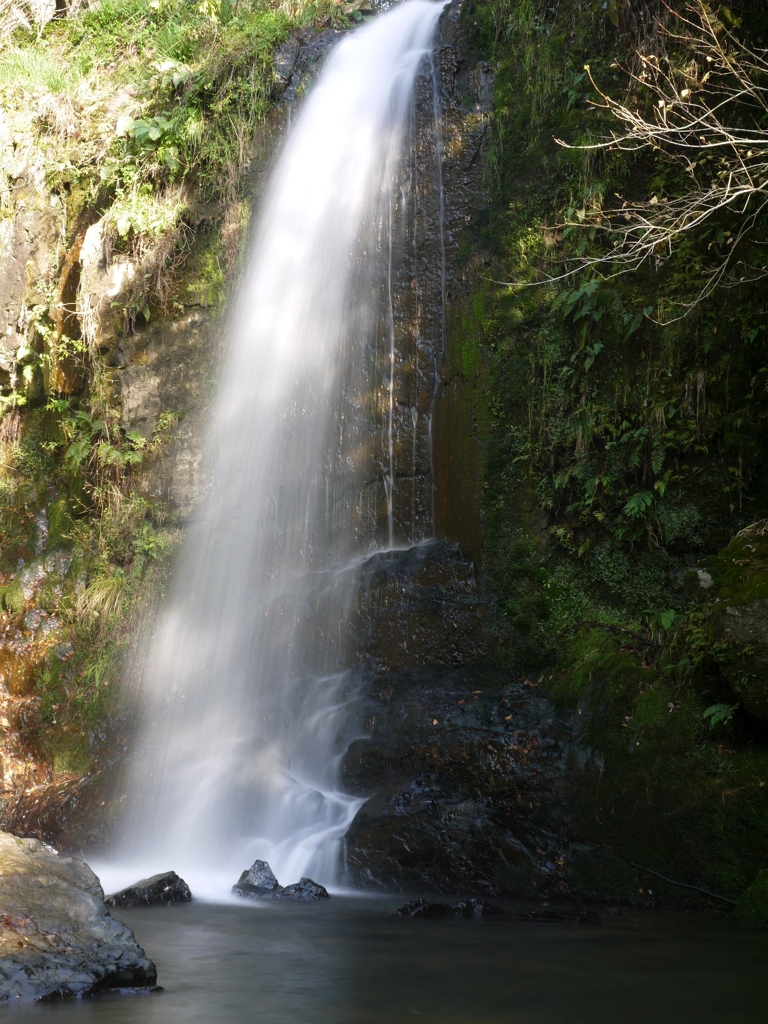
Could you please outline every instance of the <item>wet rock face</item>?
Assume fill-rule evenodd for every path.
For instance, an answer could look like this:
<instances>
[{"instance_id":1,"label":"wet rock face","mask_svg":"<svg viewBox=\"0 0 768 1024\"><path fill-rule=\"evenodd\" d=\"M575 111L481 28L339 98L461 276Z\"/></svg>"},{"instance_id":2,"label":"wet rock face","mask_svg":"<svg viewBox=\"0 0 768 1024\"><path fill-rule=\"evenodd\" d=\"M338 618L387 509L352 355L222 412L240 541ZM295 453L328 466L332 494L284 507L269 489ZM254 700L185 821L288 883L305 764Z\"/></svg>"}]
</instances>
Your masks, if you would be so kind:
<instances>
[{"instance_id":1,"label":"wet rock face","mask_svg":"<svg viewBox=\"0 0 768 1024\"><path fill-rule=\"evenodd\" d=\"M142 880L116 893L105 897L104 903L110 907L131 908L149 906L168 906L191 902L192 894L187 883L172 871L158 874Z\"/></svg>"},{"instance_id":2,"label":"wet rock face","mask_svg":"<svg viewBox=\"0 0 768 1024\"><path fill-rule=\"evenodd\" d=\"M342 780L348 792L368 797L347 834L347 862L357 884L391 889L448 892L465 891L490 894L563 891L566 771L573 748L569 726L530 681L509 683L493 671L479 668L450 670L431 667L377 677L367 686L366 738L353 741L341 765Z\"/></svg>"},{"instance_id":3,"label":"wet rock face","mask_svg":"<svg viewBox=\"0 0 768 1024\"><path fill-rule=\"evenodd\" d=\"M457 546L437 541L431 541L405 551L382 552L369 558L361 569L357 612L358 648L367 662L377 670L397 671L425 664L452 666L474 664L483 660L487 651L486 606L477 588L473 564L463 558Z\"/></svg>"},{"instance_id":4,"label":"wet rock face","mask_svg":"<svg viewBox=\"0 0 768 1024\"><path fill-rule=\"evenodd\" d=\"M274 57L274 76L272 95L274 99L281 99L286 103L292 104L308 89L316 76L322 61L328 54L331 49L345 34L332 28L320 32L310 29L297 33L276 50Z\"/></svg>"},{"instance_id":5,"label":"wet rock face","mask_svg":"<svg viewBox=\"0 0 768 1024\"><path fill-rule=\"evenodd\" d=\"M102 889L97 878L83 861L60 856L37 840L23 840L4 832L0 835L0 1000L32 1000L77 997L111 989L138 989L154 987L157 970L138 945L131 930L111 917L104 903Z\"/></svg>"}]
</instances>

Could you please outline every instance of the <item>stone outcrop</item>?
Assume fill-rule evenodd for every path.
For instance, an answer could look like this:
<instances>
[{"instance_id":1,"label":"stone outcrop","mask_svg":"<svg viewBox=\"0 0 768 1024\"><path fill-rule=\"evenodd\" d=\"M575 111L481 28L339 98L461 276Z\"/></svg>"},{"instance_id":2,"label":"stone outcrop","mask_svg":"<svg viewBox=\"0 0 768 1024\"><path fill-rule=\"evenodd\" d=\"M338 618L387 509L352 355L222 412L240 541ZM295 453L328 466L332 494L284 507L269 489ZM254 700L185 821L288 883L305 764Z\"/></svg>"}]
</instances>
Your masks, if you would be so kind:
<instances>
[{"instance_id":1,"label":"stone outcrop","mask_svg":"<svg viewBox=\"0 0 768 1024\"><path fill-rule=\"evenodd\" d=\"M99 880L82 860L61 856L41 842L0 832L0 1000L34 1000L79 997L107 990L152 988L156 983L156 968L138 945L131 929L110 917Z\"/></svg>"}]
</instances>

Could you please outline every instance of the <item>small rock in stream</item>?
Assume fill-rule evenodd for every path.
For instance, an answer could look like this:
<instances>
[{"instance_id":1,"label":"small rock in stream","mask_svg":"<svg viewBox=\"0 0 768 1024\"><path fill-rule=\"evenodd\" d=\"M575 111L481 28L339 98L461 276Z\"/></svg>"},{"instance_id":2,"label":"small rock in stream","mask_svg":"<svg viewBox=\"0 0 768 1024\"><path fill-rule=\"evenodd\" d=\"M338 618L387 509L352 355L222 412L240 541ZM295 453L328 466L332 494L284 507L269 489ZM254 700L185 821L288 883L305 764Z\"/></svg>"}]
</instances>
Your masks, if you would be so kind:
<instances>
[{"instance_id":1,"label":"small rock in stream","mask_svg":"<svg viewBox=\"0 0 768 1024\"><path fill-rule=\"evenodd\" d=\"M192 895L188 884L174 872L170 871L149 877L106 897L104 901L110 907L130 908L150 906L169 905L192 902Z\"/></svg>"},{"instance_id":2,"label":"small rock in stream","mask_svg":"<svg viewBox=\"0 0 768 1024\"><path fill-rule=\"evenodd\" d=\"M548 909L541 909L528 911L514 916L514 920L523 921L530 921L546 923L601 924L601 919L596 912L588 909L578 909L560 912Z\"/></svg>"},{"instance_id":3,"label":"small rock in stream","mask_svg":"<svg viewBox=\"0 0 768 1024\"><path fill-rule=\"evenodd\" d=\"M504 913L502 908L485 900L473 898L465 901L461 901L449 904L438 902L428 902L423 899L412 901L392 912L397 916L410 917L421 917L436 919L459 916L470 918L489 916L496 916Z\"/></svg>"},{"instance_id":4,"label":"small rock in stream","mask_svg":"<svg viewBox=\"0 0 768 1024\"><path fill-rule=\"evenodd\" d=\"M232 892L244 898L275 899L301 901L319 900L329 898L327 890L321 885L306 877L302 877L299 882L284 887L280 886L267 861L256 860L249 870L243 872L238 881L232 888Z\"/></svg>"}]
</instances>

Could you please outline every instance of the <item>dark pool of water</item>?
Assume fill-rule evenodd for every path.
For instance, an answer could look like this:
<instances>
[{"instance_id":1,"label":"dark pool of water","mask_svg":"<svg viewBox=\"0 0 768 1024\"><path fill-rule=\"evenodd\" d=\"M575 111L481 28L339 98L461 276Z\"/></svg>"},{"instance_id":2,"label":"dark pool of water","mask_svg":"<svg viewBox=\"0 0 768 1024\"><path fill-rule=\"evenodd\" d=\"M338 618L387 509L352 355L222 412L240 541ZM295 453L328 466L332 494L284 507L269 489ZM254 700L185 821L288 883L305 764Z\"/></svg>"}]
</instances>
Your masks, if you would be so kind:
<instances>
[{"instance_id":1,"label":"dark pool of water","mask_svg":"<svg viewBox=\"0 0 768 1024\"><path fill-rule=\"evenodd\" d=\"M157 965L162 992L146 995L110 996L68 1004L14 1007L10 1019L37 1022L135 1024L202 1024L254 1021L266 1024L390 1024L418 1019L426 1024L682 1024L763 1024L768 1018L768 936L695 915L640 913L604 918L601 926L519 923L508 919L428 921L392 918L395 901L336 897L325 903L310 905L277 905L264 908L204 905L118 912Z\"/></svg>"}]
</instances>

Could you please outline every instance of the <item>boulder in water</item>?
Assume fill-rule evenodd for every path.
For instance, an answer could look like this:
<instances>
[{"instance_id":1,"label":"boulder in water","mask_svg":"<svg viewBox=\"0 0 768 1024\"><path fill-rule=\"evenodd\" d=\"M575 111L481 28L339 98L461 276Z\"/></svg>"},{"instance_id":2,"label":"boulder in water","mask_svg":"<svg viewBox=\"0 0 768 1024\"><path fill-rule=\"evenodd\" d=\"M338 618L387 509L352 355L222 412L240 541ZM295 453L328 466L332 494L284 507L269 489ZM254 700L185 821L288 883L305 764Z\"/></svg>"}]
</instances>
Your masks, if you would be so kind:
<instances>
[{"instance_id":1,"label":"boulder in water","mask_svg":"<svg viewBox=\"0 0 768 1024\"><path fill-rule=\"evenodd\" d=\"M329 894L323 886L306 877L302 877L299 882L285 887L276 898L282 899L300 901L311 901L325 899L329 898Z\"/></svg>"},{"instance_id":2,"label":"boulder in water","mask_svg":"<svg viewBox=\"0 0 768 1024\"><path fill-rule=\"evenodd\" d=\"M188 885L175 871L170 872L160 873L139 881L134 884L106 897L104 902L111 907L129 908L187 903L193 899Z\"/></svg>"},{"instance_id":3,"label":"boulder in water","mask_svg":"<svg viewBox=\"0 0 768 1024\"><path fill-rule=\"evenodd\" d=\"M233 887L232 891L238 895L249 897L271 897L283 891L268 862L261 860L256 860L250 868L242 873L239 880Z\"/></svg>"},{"instance_id":4,"label":"boulder in water","mask_svg":"<svg viewBox=\"0 0 768 1024\"><path fill-rule=\"evenodd\" d=\"M285 887L280 886L267 861L256 860L250 869L243 872L238 881L232 888L232 892L245 898L280 899L299 901L306 901L330 898L327 890L321 885L306 877L302 877L299 882Z\"/></svg>"},{"instance_id":5,"label":"boulder in water","mask_svg":"<svg viewBox=\"0 0 768 1024\"><path fill-rule=\"evenodd\" d=\"M19 838L0 831L0 1000L46 1000L84 996L108 990L137 990L153 988L156 984L156 967L146 956L128 927L110 916L98 878L82 860L57 855L55 851L37 840Z\"/></svg>"}]
</instances>

